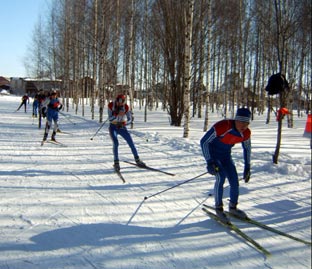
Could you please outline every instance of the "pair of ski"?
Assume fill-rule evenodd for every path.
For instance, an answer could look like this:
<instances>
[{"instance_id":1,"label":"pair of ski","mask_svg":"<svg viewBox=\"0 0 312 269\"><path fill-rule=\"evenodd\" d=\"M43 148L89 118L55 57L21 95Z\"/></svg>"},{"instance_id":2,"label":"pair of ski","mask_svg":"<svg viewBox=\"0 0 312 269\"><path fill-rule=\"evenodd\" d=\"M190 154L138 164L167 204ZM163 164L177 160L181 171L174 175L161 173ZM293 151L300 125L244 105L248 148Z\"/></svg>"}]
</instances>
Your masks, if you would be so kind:
<instances>
[{"instance_id":1,"label":"pair of ski","mask_svg":"<svg viewBox=\"0 0 312 269\"><path fill-rule=\"evenodd\" d=\"M46 143L50 143L61 147L66 147L66 145L60 142L53 140L44 140L41 142L41 146L42 146Z\"/></svg>"},{"instance_id":2,"label":"pair of ski","mask_svg":"<svg viewBox=\"0 0 312 269\"><path fill-rule=\"evenodd\" d=\"M202 205L204 206L202 209L206 214L219 223L228 228L236 233L248 242L252 244L256 249L262 253L267 257L271 255L269 251L267 250L257 242L245 233L239 228L234 224L231 222L224 222L215 214L210 211L211 210L215 210L215 208L205 204ZM241 221L249 223L257 226L261 228L277 234L280 235L284 236L288 238L311 246L311 242L306 241L302 239L295 237L289 234L276 229L262 223L248 217L246 218L241 218L235 215L234 215L227 211L225 211L225 214L230 217L233 217Z\"/></svg>"},{"instance_id":3,"label":"pair of ski","mask_svg":"<svg viewBox=\"0 0 312 269\"><path fill-rule=\"evenodd\" d=\"M175 174L164 171L160 169L154 168L146 165L144 166L139 165L136 163L131 162L127 161L124 161L125 163L133 165L143 169L150 170L150 171L159 172L167 175L174 176L175 176ZM120 171L121 170L115 170L116 173L123 182L124 184L126 181L125 179Z\"/></svg>"},{"instance_id":4,"label":"pair of ski","mask_svg":"<svg viewBox=\"0 0 312 269\"><path fill-rule=\"evenodd\" d=\"M48 142L46 143L51 143L62 147L66 147L66 145L58 141L54 140L50 139L52 140L44 140L41 142L41 146L45 145L44 144L44 143ZM62 131L59 129L58 128L57 133L62 134L68 135L72 135L72 133Z\"/></svg>"}]
</instances>

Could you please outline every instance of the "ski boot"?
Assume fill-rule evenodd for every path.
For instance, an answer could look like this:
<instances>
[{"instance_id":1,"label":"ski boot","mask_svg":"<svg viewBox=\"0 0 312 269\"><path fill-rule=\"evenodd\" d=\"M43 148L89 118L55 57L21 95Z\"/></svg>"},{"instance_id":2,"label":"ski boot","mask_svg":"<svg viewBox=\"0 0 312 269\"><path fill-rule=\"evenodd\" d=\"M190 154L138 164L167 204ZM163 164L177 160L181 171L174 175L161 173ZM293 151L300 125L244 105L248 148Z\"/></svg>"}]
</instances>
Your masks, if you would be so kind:
<instances>
[{"instance_id":1,"label":"ski boot","mask_svg":"<svg viewBox=\"0 0 312 269\"><path fill-rule=\"evenodd\" d=\"M216 215L218 216L221 221L222 222L226 224L230 224L230 221L224 212L223 207L224 206L216 206L215 211L216 211Z\"/></svg>"},{"instance_id":2,"label":"ski boot","mask_svg":"<svg viewBox=\"0 0 312 269\"><path fill-rule=\"evenodd\" d=\"M113 167L114 165L114 169L117 173L118 172L120 171L120 167L119 160L115 160L114 163Z\"/></svg>"},{"instance_id":3,"label":"ski boot","mask_svg":"<svg viewBox=\"0 0 312 269\"><path fill-rule=\"evenodd\" d=\"M56 142L56 141L55 137L56 133L54 130L51 137L51 141Z\"/></svg>"},{"instance_id":4,"label":"ski boot","mask_svg":"<svg viewBox=\"0 0 312 269\"><path fill-rule=\"evenodd\" d=\"M243 211L237 208L237 204L231 203L230 202L229 209L230 214L232 214L232 215L237 217L241 219L246 219L248 218L246 213Z\"/></svg>"},{"instance_id":5,"label":"ski boot","mask_svg":"<svg viewBox=\"0 0 312 269\"><path fill-rule=\"evenodd\" d=\"M142 168L146 167L146 165L143 161L142 162L138 156L137 158L136 156L135 161L137 165L137 166Z\"/></svg>"},{"instance_id":6,"label":"ski boot","mask_svg":"<svg viewBox=\"0 0 312 269\"><path fill-rule=\"evenodd\" d=\"M45 132L43 139L41 143L41 146L46 142L48 134L46 133Z\"/></svg>"}]
</instances>

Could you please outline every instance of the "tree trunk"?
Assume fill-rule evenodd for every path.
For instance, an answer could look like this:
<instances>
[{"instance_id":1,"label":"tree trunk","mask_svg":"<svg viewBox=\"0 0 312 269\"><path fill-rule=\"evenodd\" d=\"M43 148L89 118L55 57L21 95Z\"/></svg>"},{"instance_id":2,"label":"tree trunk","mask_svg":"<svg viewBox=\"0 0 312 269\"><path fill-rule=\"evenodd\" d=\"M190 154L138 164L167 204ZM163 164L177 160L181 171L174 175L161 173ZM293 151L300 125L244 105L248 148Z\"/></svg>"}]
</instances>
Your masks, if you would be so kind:
<instances>
[{"instance_id":1,"label":"tree trunk","mask_svg":"<svg viewBox=\"0 0 312 269\"><path fill-rule=\"evenodd\" d=\"M131 1L131 6L130 31L130 42L129 47L130 51L129 56L129 60L131 64L131 66L129 66L130 70L130 88L129 92L130 100L130 108L132 115L132 120L130 126L131 129L133 129L134 115L133 111L134 105L134 101L135 81L135 39L134 41L135 36L134 31L135 31L134 24L134 6L135 8L134 0Z\"/></svg>"},{"instance_id":2,"label":"tree trunk","mask_svg":"<svg viewBox=\"0 0 312 269\"><path fill-rule=\"evenodd\" d=\"M93 81L93 85L91 95L91 115L92 121L95 117L95 97L97 82L96 78L97 74L97 45L98 25L98 0L95 0L94 5L94 30L93 57L93 78L92 76Z\"/></svg>"},{"instance_id":3,"label":"tree trunk","mask_svg":"<svg viewBox=\"0 0 312 269\"><path fill-rule=\"evenodd\" d=\"M185 44L184 67L184 130L183 137L186 138L189 136L189 132L190 110L190 85L191 73L192 51L192 32L193 18L194 0L188 0L186 5L185 16L186 27L185 30Z\"/></svg>"},{"instance_id":4,"label":"tree trunk","mask_svg":"<svg viewBox=\"0 0 312 269\"><path fill-rule=\"evenodd\" d=\"M209 95L211 91L210 90L210 53L211 45L210 47L211 41L210 43L211 37L211 25L212 21L211 4L211 0L208 0L208 19L207 38L208 38L207 47L206 54L207 52L207 68L206 66L207 72L206 79L207 81L206 92L204 96L205 109L204 124L203 130L205 133L208 129L209 119Z\"/></svg>"}]
</instances>

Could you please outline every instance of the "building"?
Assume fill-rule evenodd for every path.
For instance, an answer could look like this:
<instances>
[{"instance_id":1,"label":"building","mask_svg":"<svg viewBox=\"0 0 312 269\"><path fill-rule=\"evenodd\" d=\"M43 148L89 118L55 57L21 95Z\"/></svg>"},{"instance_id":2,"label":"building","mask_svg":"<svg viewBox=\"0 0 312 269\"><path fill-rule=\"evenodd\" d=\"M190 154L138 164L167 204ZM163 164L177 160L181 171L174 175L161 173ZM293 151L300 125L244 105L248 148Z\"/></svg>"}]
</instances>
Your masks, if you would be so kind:
<instances>
[{"instance_id":1,"label":"building","mask_svg":"<svg viewBox=\"0 0 312 269\"><path fill-rule=\"evenodd\" d=\"M10 83L9 79L4 77L0 76L0 89L2 89L9 90L10 88Z\"/></svg>"},{"instance_id":2,"label":"building","mask_svg":"<svg viewBox=\"0 0 312 269\"><path fill-rule=\"evenodd\" d=\"M21 96L27 93L28 95L32 97L41 89L45 90L43 91L57 90L61 90L62 80L52 80L45 78L35 79L37 78L26 78L12 77L10 80L10 90L11 94L19 95Z\"/></svg>"}]
</instances>

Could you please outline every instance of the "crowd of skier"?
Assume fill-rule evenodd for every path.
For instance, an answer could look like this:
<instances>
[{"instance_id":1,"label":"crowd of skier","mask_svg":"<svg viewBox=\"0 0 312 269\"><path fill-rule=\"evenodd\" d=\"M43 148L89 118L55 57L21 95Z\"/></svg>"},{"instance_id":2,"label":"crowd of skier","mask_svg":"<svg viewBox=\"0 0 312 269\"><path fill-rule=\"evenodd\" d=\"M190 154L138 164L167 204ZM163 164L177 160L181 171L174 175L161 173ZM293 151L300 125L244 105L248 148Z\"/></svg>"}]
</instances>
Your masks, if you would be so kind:
<instances>
[{"instance_id":1,"label":"crowd of skier","mask_svg":"<svg viewBox=\"0 0 312 269\"><path fill-rule=\"evenodd\" d=\"M237 208L239 193L239 182L237 170L231 155L231 150L234 145L238 143L242 143L245 166L243 176L246 183L249 182L250 174L251 131L248 127L251 119L251 113L248 108L239 108L234 119L224 119L214 124L201 139L200 143L204 158L207 164L206 168L208 173L215 176L215 185L214 189L215 197L215 208L216 214L222 222L226 223L230 222L223 209L223 186L227 177L230 185L230 192L229 213L244 218L248 217L245 212ZM122 94L118 94L115 99L110 102L107 109L109 125L109 132L113 145L113 165L116 172L120 174L120 169L118 149L119 145L118 136L121 136L127 143L130 148L137 166L143 168L148 166L140 159L138 152L131 136L127 129L127 125L132 124L132 113L126 101L126 95ZM58 92L54 90L47 92L41 90L33 97L32 116L35 118L45 118L46 122L41 146L48 138L50 129L53 127L50 141L56 142L56 135L59 130L58 122L59 118L59 111L64 107L58 97ZM27 111L27 105L31 101L26 93L22 98L22 101L16 112L24 105L25 114Z\"/></svg>"}]
</instances>

